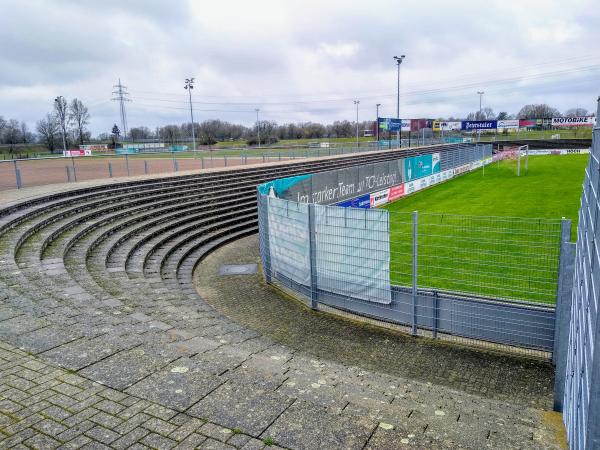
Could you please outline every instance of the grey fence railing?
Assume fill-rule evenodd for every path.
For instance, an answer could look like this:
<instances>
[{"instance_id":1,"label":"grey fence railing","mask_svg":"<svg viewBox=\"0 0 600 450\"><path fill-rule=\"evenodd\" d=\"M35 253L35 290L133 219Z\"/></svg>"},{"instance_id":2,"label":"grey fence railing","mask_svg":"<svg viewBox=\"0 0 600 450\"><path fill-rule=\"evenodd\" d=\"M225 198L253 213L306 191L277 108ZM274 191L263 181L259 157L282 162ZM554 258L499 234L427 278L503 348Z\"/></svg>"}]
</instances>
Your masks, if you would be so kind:
<instances>
[{"instance_id":1,"label":"grey fence railing","mask_svg":"<svg viewBox=\"0 0 600 450\"><path fill-rule=\"evenodd\" d=\"M0 160L0 190L60 183L68 183L93 180L98 180L129 176L174 173L180 171L206 169L300 159L325 157L381 150L387 150L388 146L384 147L361 142L359 147L348 143L344 146L334 145L328 147L260 149L254 148L248 149L187 152L166 152L159 155L155 152L128 154L101 154L90 156L65 157L59 156ZM410 146L439 144L439 140L427 139L424 141L412 142ZM403 142L403 148L408 147L408 142ZM394 149L398 145L388 147Z\"/></svg>"},{"instance_id":2,"label":"grey fence railing","mask_svg":"<svg viewBox=\"0 0 600 450\"><path fill-rule=\"evenodd\" d=\"M267 281L299 294L311 308L329 307L391 323L410 333L496 348L510 348L519 352L547 358L552 354L555 343L555 306L561 264L561 242L569 239L570 221L466 216L447 214L400 213L379 209L363 209L302 203L266 195L266 189L258 189L260 250L264 274ZM465 160L466 154L456 158L459 163ZM443 156L441 162L453 160ZM470 151L480 152L475 146Z\"/></svg>"},{"instance_id":3,"label":"grey fence railing","mask_svg":"<svg viewBox=\"0 0 600 450\"><path fill-rule=\"evenodd\" d=\"M559 320L556 330L561 332L562 339L561 352L557 352L556 367L555 408L563 413L569 443L571 450L591 450L600 448L600 129L598 124L593 132L593 145L585 174L577 234L572 291L572 295L559 311ZM597 112L600 113L600 101Z\"/></svg>"}]
</instances>

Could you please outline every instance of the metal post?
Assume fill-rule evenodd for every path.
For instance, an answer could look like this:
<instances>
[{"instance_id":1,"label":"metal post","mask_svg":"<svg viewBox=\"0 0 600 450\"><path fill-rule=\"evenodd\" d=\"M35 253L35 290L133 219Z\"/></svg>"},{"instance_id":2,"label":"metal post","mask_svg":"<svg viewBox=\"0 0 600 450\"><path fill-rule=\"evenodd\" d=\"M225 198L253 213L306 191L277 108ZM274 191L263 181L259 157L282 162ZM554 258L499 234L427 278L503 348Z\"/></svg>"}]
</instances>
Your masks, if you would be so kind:
<instances>
[{"instance_id":1,"label":"metal post","mask_svg":"<svg viewBox=\"0 0 600 450\"><path fill-rule=\"evenodd\" d=\"M262 162L265 163L265 155L263 152L262 157Z\"/></svg>"},{"instance_id":2,"label":"metal post","mask_svg":"<svg viewBox=\"0 0 600 450\"><path fill-rule=\"evenodd\" d=\"M67 178L67 182L71 183L69 182L73 181L71 179L71 175L70 168L69 166L65 166Z\"/></svg>"},{"instance_id":3,"label":"metal post","mask_svg":"<svg viewBox=\"0 0 600 450\"><path fill-rule=\"evenodd\" d=\"M174 172L178 172L178 162L174 156L173 161Z\"/></svg>"},{"instance_id":4,"label":"metal post","mask_svg":"<svg viewBox=\"0 0 600 450\"><path fill-rule=\"evenodd\" d=\"M418 211L414 211L412 216L413 220L413 233L412 264L412 317L412 334L415 335L417 334L417 288L418 266Z\"/></svg>"},{"instance_id":5,"label":"metal post","mask_svg":"<svg viewBox=\"0 0 600 450\"><path fill-rule=\"evenodd\" d=\"M201 159L201 168L203 169L205 168L205 164L204 159L203 157L199 158Z\"/></svg>"},{"instance_id":6,"label":"metal post","mask_svg":"<svg viewBox=\"0 0 600 450\"><path fill-rule=\"evenodd\" d=\"M552 357L552 361L555 366L554 403L554 410L561 412L563 409L563 401L566 377L566 368L568 348L569 332L571 317L571 304L573 284L576 244L570 242L571 226L571 221L563 218L561 222L561 233L559 252L559 267L555 315L554 345Z\"/></svg>"},{"instance_id":7,"label":"metal post","mask_svg":"<svg viewBox=\"0 0 600 450\"><path fill-rule=\"evenodd\" d=\"M433 307L432 330L432 337L433 339L437 338L437 332L439 324L439 303L438 292L434 290L433 295Z\"/></svg>"},{"instance_id":8,"label":"metal post","mask_svg":"<svg viewBox=\"0 0 600 450\"><path fill-rule=\"evenodd\" d=\"M308 204L308 223L309 245L310 274L311 286L310 296L312 309L317 309L318 305L317 290L317 274L316 259L315 216L315 207L314 203Z\"/></svg>"},{"instance_id":9,"label":"metal post","mask_svg":"<svg viewBox=\"0 0 600 450\"><path fill-rule=\"evenodd\" d=\"M113 176L112 165L110 161L108 163L108 168L109 178L112 178Z\"/></svg>"},{"instance_id":10,"label":"metal post","mask_svg":"<svg viewBox=\"0 0 600 450\"><path fill-rule=\"evenodd\" d=\"M76 172L75 164L75 160L73 156L71 156L72 168L73 178L75 182L77 181Z\"/></svg>"},{"instance_id":11,"label":"metal post","mask_svg":"<svg viewBox=\"0 0 600 450\"><path fill-rule=\"evenodd\" d=\"M224 166L226 167L228 165L227 161L227 157L228 156L224 155Z\"/></svg>"},{"instance_id":12,"label":"metal post","mask_svg":"<svg viewBox=\"0 0 600 450\"><path fill-rule=\"evenodd\" d=\"M527 144L525 147L526 156L525 161L525 170L527 174L528 172L528 165L529 149Z\"/></svg>"},{"instance_id":13,"label":"metal post","mask_svg":"<svg viewBox=\"0 0 600 450\"><path fill-rule=\"evenodd\" d=\"M281 152L279 152L279 160L280 162L282 158L281 157Z\"/></svg>"},{"instance_id":14,"label":"metal post","mask_svg":"<svg viewBox=\"0 0 600 450\"><path fill-rule=\"evenodd\" d=\"M520 177L520 172L521 158L520 149L518 149L518 155L517 172L517 176Z\"/></svg>"},{"instance_id":15,"label":"metal post","mask_svg":"<svg viewBox=\"0 0 600 450\"><path fill-rule=\"evenodd\" d=\"M125 157L126 165L127 175L130 176L130 171L128 159L128 155L129 154L125 153Z\"/></svg>"},{"instance_id":16,"label":"metal post","mask_svg":"<svg viewBox=\"0 0 600 450\"><path fill-rule=\"evenodd\" d=\"M147 160L144 160L144 172L147 176L148 172L148 165Z\"/></svg>"},{"instance_id":17,"label":"metal post","mask_svg":"<svg viewBox=\"0 0 600 450\"><path fill-rule=\"evenodd\" d=\"M484 146L481 146L481 152L482 170L482 176L485 176L485 169L484 152Z\"/></svg>"},{"instance_id":18,"label":"metal post","mask_svg":"<svg viewBox=\"0 0 600 450\"><path fill-rule=\"evenodd\" d=\"M18 167L17 166L17 159L13 160L15 175L16 185L17 189L20 189L21 187L21 180L20 171Z\"/></svg>"},{"instance_id":19,"label":"metal post","mask_svg":"<svg viewBox=\"0 0 600 450\"><path fill-rule=\"evenodd\" d=\"M264 275L266 283L271 283L272 277L270 254L270 243L269 238L270 238L268 218L269 198L267 195L261 195L257 189L259 220L259 227L260 249Z\"/></svg>"}]
</instances>

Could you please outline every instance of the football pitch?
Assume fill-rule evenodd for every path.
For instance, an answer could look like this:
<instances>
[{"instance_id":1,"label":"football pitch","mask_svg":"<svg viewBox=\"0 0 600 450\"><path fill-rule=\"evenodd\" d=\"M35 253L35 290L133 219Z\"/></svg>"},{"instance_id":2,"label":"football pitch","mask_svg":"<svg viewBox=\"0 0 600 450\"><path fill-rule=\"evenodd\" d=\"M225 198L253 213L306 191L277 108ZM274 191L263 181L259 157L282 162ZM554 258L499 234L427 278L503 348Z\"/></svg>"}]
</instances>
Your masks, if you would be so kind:
<instances>
[{"instance_id":1,"label":"football pitch","mask_svg":"<svg viewBox=\"0 0 600 450\"><path fill-rule=\"evenodd\" d=\"M418 211L417 265L418 287L501 298L554 303L557 282L560 223L562 217L572 220L571 239L575 236L581 192L588 155L550 155L529 157L529 170L525 173L525 161L521 159L521 176L517 177L517 161L507 160L485 166L485 174L481 169L401 199L384 207L390 212L390 275L393 284L411 287L413 262L412 211Z\"/></svg>"}]
</instances>

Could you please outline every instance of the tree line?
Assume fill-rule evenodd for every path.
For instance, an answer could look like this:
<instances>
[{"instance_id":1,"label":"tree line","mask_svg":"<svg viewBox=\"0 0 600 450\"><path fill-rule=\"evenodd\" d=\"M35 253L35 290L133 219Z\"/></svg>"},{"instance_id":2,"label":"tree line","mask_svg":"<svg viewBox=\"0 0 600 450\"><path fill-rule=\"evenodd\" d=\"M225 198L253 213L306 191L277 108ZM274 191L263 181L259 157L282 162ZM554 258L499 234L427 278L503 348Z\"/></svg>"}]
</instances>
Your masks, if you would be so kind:
<instances>
[{"instance_id":1,"label":"tree line","mask_svg":"<svg viewBox=\"0 0 600 450\"><path fill-rule=\"evenodd\" d=\"M130 129L126 136L122 136L116 123L110 132L101 133L93 141L88 128L91 113L81 100L74 98L70 102L59 96L54 102L52 110L36 123L35 132L29 130L26 123L15 119L6 119L0 115L0 144L8 145L11 153L18 144L41 143L52 152L63 147L63 135L67 147L92 141L110 142L114 145L125 137L129 141L157 140L170 144L189 140L192 127L191 123L165 125L151 129L146 126L137 126ZM263 120L250 127L221 120L215 119L194 123L194 133L200 145L211 145L221 141L244 141L250 145L256 145L260 135L260 144L271 144L280 140L338 138L351 138L356 136L356 122L344 120L326 124L315 122L304 122L279 124L274 121ZM546 104L531 104L523 106L515 115L503 111L497 114L489 106L468 114L465 120L494 120L586 116L590 113L584 108L571 108L562 113L557 109ZM358 123L359 135L363 136L363 130L373 130L373 120ZM453 117L438 117L437 120L452 121L462 119Z\"/></svg>"}]
</instances>

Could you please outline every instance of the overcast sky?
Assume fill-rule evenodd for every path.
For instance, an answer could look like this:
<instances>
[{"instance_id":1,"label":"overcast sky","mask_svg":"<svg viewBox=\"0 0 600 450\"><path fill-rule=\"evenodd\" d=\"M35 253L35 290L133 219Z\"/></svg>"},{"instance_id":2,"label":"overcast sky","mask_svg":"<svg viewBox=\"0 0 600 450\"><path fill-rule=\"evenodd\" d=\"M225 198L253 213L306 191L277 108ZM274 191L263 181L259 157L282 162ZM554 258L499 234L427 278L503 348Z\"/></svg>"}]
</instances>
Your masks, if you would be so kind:
<instances>
[{"instance_id":1,"label":"overcast sky","mask_svg":"<svg viewBox=\"0 0 600 450\"><path fill-rule=\"evenodd\" d=\"M381 103L380 116L396 116L396 68L392 56L406 54L401 70L401 117L462 117L479 107L478 89L485 91L482 105L515 114L523 104L546 102L562 111L575 106L593 110L600 90L600 10L598 0L561 2L547 1L423 1L241 0L237 1L119 0L0 0L0 115L25 121L31 126L49 110L56 95L80 98L90 108L92 133L108 132L114 123L119 123L118 104L109 99L118 78L128 87L133 102L126 104L129 126L154 126L190 120L184 78L195 77L194 104L196 121L215 118L251 125L259 107L261 118L283 123L314 120L325 122L355 118L353 99L360 99L359 120L375 119L375 103Z\"/></svg>"}]
</instances>

